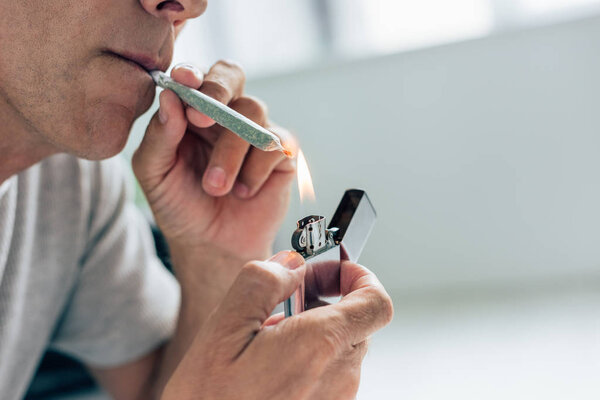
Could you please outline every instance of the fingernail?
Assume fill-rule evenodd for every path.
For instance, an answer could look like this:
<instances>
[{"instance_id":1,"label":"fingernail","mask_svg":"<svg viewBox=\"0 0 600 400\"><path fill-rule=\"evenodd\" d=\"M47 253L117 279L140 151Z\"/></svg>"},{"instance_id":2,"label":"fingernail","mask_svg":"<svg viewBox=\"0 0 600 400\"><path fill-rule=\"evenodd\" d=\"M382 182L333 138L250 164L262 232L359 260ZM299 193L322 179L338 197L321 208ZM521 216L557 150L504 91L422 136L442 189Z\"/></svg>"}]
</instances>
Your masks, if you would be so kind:
<instances>
[{"instance_id":1,"label":"fingernail","mask_svg":"<svg viewBox=\"0 0 600 400\"><path fill-rule=\"evenodd\" d=\"M233 189L234 193L237 197L243 198L247 198L250 194L250 190L247 185L244 184L240 182L236 182Z\"/></svg>"},{"instance_id":2,"label":"fingernail","mask_svg":"<svg viewBox=\"0 0 600 400\"><path fill-rule=\"evenodd\" d=\"M164 109L163 102L164 104L166 93L166 91L164 91L160 93L159 98L159 105L158 114L159 120L163 125L167 122L168 118L168 114L167 113Z\"/></svg>"},{"instance_id":3,"label":"fingernail","mask_svg":"<svg viewBox=\"0 0 600 400\"><path fill-rule=\"evenodd\" d=\"M164 111L162 107L159 107L158 116L159 116L159 120L163 125L167 122L168 118L168 116L166 112Z\"/></svg>"},{"instance_id":4,"label":"fingernail","mask_svg":"<svg viewBox=\"0 0 600 400\"><path fill-rule=\"evenodd\" d=\"M203 73L195 66L191 64L185 63L180 63L182 64L178 64L175 68L183 68L189 70L199 79L203 79Z\"/></svg>"},{"instance_id":5,"label":"fingernail","mask_svg":"<svg viewBox=\"0 0 600 400\"><path fill-rule=\"evenodd\" d=\"M211 186L215 188L221 188L225 186L226 176L224 169L220 167L212 167L207 171L206 178L206 182Z\"/></svg>"},{"instance_id":6,"label":"fingernail","mask_svg":"<svg viewBox=\"0 0 600 400\"><path fill-rule=\"evenodd\" d=\"M269 261L275 262L280 264L288 268L293 270L299 267L305 263L304 258L298 253L294 251L283 251L278 253L269 259Z\"/></svg>"}]
</instances>

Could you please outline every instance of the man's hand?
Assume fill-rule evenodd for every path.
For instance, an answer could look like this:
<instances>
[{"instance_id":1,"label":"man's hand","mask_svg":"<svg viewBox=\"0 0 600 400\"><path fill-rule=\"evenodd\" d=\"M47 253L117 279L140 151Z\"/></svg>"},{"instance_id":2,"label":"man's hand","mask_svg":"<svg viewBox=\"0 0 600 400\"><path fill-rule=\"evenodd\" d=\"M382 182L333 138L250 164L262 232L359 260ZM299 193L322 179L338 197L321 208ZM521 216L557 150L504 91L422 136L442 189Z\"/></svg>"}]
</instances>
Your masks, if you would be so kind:
<instances>
[{"instance_id":1,"label":"man's hand","mask_svg":"<svg viewBox=\"0 0 600 400\"><path fill-rule=\"evenodd\" d=\"M391 300L375 276L366 268L350 262L343 262L341 268L340 292L344 296L339 303L313 309L287 319L268 317L275 306L291 295L305 277L304 259L295 252L281 252L267 262L252 262L245 265L222 302L204 325L168 383L163 394L162 400L221 399L284 399L289 400L312 399L353 399L358 388L361 362L366 350L366 340L371 334L391 321L393 310Z\"/></svg>"},{"instance_id":2,"label":"man's hand","mask_svg":"<svg viewBox=\"0 0 600 400\"><path fill-rule=\"evenodd\" d=\"M177 328L174 336L157 358L148 391L153 395L162 392L163 385L183 356L205 320L220 302L244 264L252 259L264 259L270 255L273 240L288 207L291 183L295 175L295 160L288 158L281 152L266 152L253 148L245 141L194 109L185 107L173 92L166 90L160 94L160 108L151 120L143 140L133 158L133 169L147 198L156 220L168 243L174 268L182 289L182 297ZM268 122L266 106L260 101L244 94L245 75L237 64L221 61L214 65L204 77L195 67L187 66L174 67L171 76L180 83L195 88L227 105L278 135L284 145L295 154L295 141L290 133Z\"/></svg>"},{"instance_id":3,"label":"man's hand","mask_svg":"<svg viewBox=\"0 0 600 400\"><path fill-rule=\"evenodd\" d=\"M133 158L134 171L147 198L156 220L169 245L174 268L182 287L184 305L200 324L220 301L244 264L253 259L266 259L270 254L274 238L288 207L291 183L295 175L295 160L288 158L281 152L265 152L252 147L237 135L218 125L204 114L185 106L172 91L166 90L160 94L160 108L151 120L142 143ZM205 76L192 66L184 65L173 69L172 76L176 81L199 90L225 104L277 134L285 146L295 149L294 137L283 129L268 122L266 106L259 100L245 95L243 91L245 80L244 73L237 64L221 61L212 67Z\"/></svg>"},{"instance_id":4,"label":"man's hand","mask_svg":"<svg viewBox=\"0 0 600 400\"><path fill-rule=\"evenodd\" d=\"M160 110L152 119L142 143L133 158L134 171L146 195L155 217L173 252L181 252L185 258L219 252L228 257L240 260L238 268L251 259L263 259L268 257L277 230L287 210L290 192L290 184L295 174L295 162L280 152L265 152L254 148L232 132L216 124L208 117L191 108L186 108L172 91L165 90L160 95ZM294 148L292 135L268 122L266 106L260 101L244 94L244 73L236 64L220 61L204 76L191 66L175 67L171 76L180 83L193 87L225 104L277 134L284 145Z\"/></svg>"}]
</instances>

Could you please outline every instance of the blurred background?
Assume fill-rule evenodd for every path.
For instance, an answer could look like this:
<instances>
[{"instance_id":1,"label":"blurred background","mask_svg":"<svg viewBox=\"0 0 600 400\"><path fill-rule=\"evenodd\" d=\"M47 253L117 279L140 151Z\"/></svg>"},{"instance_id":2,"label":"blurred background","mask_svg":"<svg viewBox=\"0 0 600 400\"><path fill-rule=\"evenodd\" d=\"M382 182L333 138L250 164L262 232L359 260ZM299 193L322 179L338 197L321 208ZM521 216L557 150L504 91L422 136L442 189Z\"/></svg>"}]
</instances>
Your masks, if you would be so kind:
<instances>
[{"instance_id":1,"label":"blurred background","mask_svg":"<svg viewBox=\"0 0 600 400\"><path fill-rule=\"evenodd\" d=\"M375 336L365 363L359 399L600 399L600 0L591 0L271 0L212 0L205 15L183 28L175 58L207 68L220 58L233 59L244 65L248 76L247 91L269 103L271 118L297 133L311 169L318 199L313 211L330 218L346 187L365 188L378 211L379 220L360 261L376 272L394 299L397 314L391 326ZM299 206L296 193L276 247L287 248L296 220L306 214L306 206ZM135 125L126 155L136 147L153 109Z\"/></svg>"}]
</instances>

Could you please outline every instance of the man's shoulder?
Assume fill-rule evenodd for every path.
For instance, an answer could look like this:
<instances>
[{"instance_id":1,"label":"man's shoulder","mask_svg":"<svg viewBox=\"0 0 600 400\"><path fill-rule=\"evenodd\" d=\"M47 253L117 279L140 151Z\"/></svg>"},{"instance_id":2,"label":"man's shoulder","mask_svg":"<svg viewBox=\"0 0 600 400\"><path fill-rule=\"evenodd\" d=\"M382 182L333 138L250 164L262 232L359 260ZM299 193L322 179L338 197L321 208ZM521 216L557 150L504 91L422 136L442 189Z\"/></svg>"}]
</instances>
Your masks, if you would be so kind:
<instances>
[{"instance_id":1,"label":"man's shoulder","mask_svg":"<svg viewBox=\"0 0 600 400\"><path fill-rule=\"evenodd\" d=\"M127 191L132 182L131 174L122 157L118 156L103 160L86 160L67 154L58 154L45 159L28 170L23 178L39 183L44 191L59 192L64 196L69 193L94 197L107 195L118 196L123 195L122 191Z\"/></svg>"},{"instance_id":2,"label":"man's shoulder","mask_svg":"<svg viewBox=\"0 0 600 400\"><path fill-rule=\"evenodd\" d=\"M27 204L38 209L38 216L48 219L72 220L74 218L87 224L99 218L103 219L123 208L125 203L131 199L130 192L133 185L131 174L121 156L99 161L92 161L83 159L67 154L58 154L47 158L20 174L18 178L18 186L19 196L23 201L23 207Z\"/></svg>"}]
</instances>

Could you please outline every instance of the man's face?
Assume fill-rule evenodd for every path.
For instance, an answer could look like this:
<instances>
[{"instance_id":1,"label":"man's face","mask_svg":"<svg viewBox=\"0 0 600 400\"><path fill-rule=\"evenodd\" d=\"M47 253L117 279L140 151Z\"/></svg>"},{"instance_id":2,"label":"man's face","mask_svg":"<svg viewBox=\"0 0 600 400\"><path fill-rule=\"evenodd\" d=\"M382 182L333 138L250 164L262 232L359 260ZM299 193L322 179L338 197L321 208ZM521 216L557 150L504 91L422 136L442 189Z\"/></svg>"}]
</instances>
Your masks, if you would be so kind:
<instances>
[{"instance_id":1,"label":"man's face","mask_svg":"<svg viewBox=\"0 0 600 400\"><path fill-rule=\"evenodd\" d=\"M149 69L166 69L172 59L173 45L177 29L186 19L201 14L206 7L206 0L155 1L149 0L21 0L0 2L0 108L0 113L10 113L13 121L17 121L38 143L45 143L59 151L67 152L90 159L106 158L119 152L125 144L133 121L151 106L155 90L151 78L138 63Z\"/></svg>"}]
</instances>

